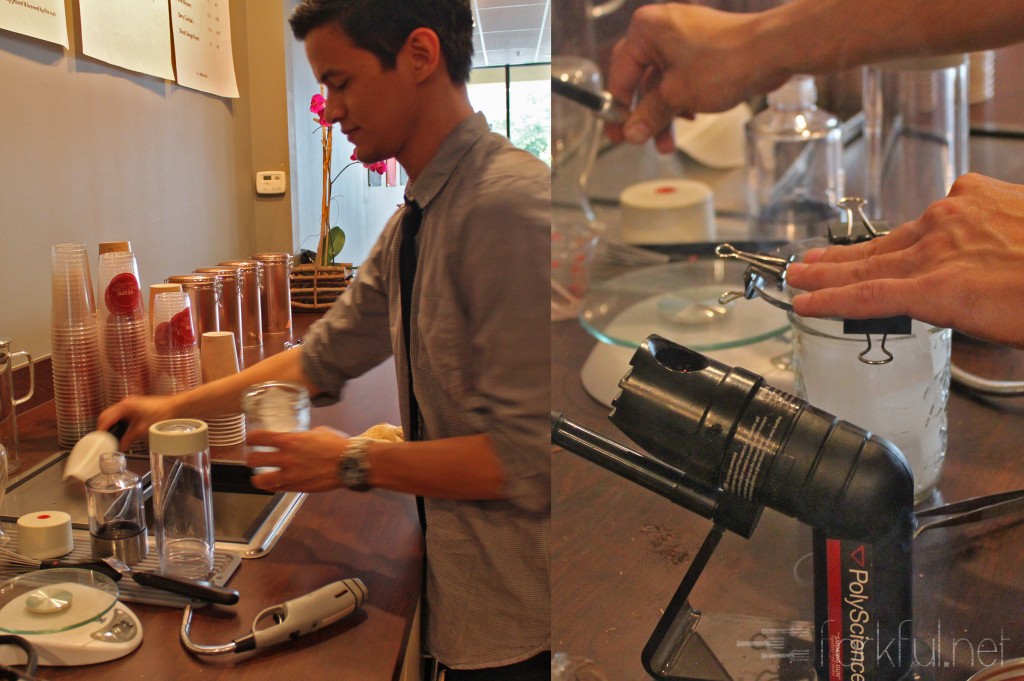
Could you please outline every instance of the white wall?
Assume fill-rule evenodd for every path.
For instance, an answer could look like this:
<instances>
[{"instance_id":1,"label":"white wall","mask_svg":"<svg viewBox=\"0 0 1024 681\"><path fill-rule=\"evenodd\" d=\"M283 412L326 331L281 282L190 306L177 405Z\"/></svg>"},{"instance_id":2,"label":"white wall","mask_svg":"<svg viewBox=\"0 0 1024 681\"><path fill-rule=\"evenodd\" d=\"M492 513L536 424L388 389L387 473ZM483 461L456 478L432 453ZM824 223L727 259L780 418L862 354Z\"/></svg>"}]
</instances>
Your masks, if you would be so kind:
<instances>
[{"instance_id":1,"label":"white wall","mask_svg":"<svg viewBox=\"0 0 1024 681\"><path fill-rule=\"evenodd\" d=\"M291 0L230 3L235 62L241 98L230 100L182 88L173 83L111 66L81 54L77 5L67 0L71 50L0 29L0 292L0 335L12 337L12 347L40 357L49 353L50 248L63 241L87 244L95 277L97 242L130 239L137 254L143 286L229 258L247 257L258 250L291 249L291 196L255 200L254 170L269 167L288 169L288 133L285 79L285 8Z\"/></svg>"}]
</instances>

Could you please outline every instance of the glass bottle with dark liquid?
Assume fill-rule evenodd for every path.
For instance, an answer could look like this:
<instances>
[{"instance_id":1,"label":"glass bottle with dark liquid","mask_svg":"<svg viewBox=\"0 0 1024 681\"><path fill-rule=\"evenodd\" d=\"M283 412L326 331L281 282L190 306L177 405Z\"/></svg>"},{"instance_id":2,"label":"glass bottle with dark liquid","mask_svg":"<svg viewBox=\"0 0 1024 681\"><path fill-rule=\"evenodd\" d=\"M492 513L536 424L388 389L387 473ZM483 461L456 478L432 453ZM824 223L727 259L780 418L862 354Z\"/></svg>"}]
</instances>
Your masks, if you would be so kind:
<instances>
[{"instance_id":1,"label":"glass bottle with dark liquid","mask_svg":"<svg viewBox=\"0 0 1024 681\"><path fill-rule=\"evenodd\" d=\"M127 470L124 454L116 452L108 452L100 455L100 473L88 479L86 483L86 491L92 553L95 558L115 557L130 565L136 564L145 558L148 552L148 533L144 513L142 488L138 476Z\"/></svg>"}]
</instances>

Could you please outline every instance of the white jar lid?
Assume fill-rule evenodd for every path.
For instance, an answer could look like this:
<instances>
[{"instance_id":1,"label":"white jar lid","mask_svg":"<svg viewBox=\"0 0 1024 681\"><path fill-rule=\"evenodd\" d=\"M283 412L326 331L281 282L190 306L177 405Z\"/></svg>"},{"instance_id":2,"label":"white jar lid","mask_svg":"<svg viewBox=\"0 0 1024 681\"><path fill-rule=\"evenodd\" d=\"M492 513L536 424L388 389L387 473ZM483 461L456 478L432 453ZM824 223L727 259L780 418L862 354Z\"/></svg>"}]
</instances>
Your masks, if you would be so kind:
<instances>
[{"instance_id":1,"label":"white jar lid","mask_svg":"<svg viewBox=\"0 0 1024 681\"><path fill-rule=\"evenodd\" d=\"M149 430L149 445L151 452L159 455L172 456L182 456L194 454L209 448L208 426L204 421L193 419L172 419L159 422L152 425Z\"/></svg>"}]
</instances>

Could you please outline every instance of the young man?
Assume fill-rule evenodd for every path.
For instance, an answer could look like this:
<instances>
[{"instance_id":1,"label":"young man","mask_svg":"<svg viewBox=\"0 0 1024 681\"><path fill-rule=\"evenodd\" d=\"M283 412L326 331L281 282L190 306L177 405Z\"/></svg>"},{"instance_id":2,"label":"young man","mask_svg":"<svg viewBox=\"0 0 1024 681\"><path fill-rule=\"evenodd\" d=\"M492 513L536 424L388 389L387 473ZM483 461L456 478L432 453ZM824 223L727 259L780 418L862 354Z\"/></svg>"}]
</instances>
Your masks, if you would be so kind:
<instances>
[{"instance_id":1,"label":"young man","mask_svg":"<svg viewBox=\"0 0 1024 681\"><path fill-rule=\"evenodd\" d=\"M281 468L252 478L254 485L267 489L311 491L379 486L424 497L426 556L426 647L447 669L446 681L550 678L549 526L550 504L548 268L549 264L550 184L548 166L489 131L482 114L473 114L466 90L472 52L472 15L468 0L305 0L290 18L295 36L303 41L316 78L327 87L326 120L338 123L364 164L395 156L408 173L407 202L389 221L352 286L310 330L300 349L280 353L231 377L173 397L127 399L100 415L101 429L126 416L132 421L125 442L140 436L151 423L169 417L239 411L239 395L251 384L272 379L304 383L319 404L337 400L346 381L395 356L406 443L391 444L343 437L325 428L297 435L252 431L249 444L279 448L278 452L253 454L249 464Z\"/></svg>"}]
</instances>

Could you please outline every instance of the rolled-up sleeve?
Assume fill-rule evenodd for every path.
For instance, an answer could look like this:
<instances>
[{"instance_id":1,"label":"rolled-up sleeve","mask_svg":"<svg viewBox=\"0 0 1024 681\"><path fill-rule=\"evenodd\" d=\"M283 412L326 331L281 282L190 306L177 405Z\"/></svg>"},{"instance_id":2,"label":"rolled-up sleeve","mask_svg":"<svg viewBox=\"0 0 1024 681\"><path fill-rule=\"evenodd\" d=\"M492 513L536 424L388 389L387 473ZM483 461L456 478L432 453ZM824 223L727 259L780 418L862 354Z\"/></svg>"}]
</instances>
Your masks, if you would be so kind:
<instances>
[{"instance_id":1,"label":"rolled-up sleeve","mask_svg":"<svg viewBox=\"0 0 1024 681\"><path fill-rule=\"evenodd\" d=\"M306 378L323 391L313 398L315 406L324 406L339 401L345 383L373 368L392 354L388 297L381 268L387 266L383 255L393 234L393 224L389 223L382 238L378 240L350 286L335 302L322 318L310 326L303 340L302 368Z\"/></svg>"}]
</instances>

